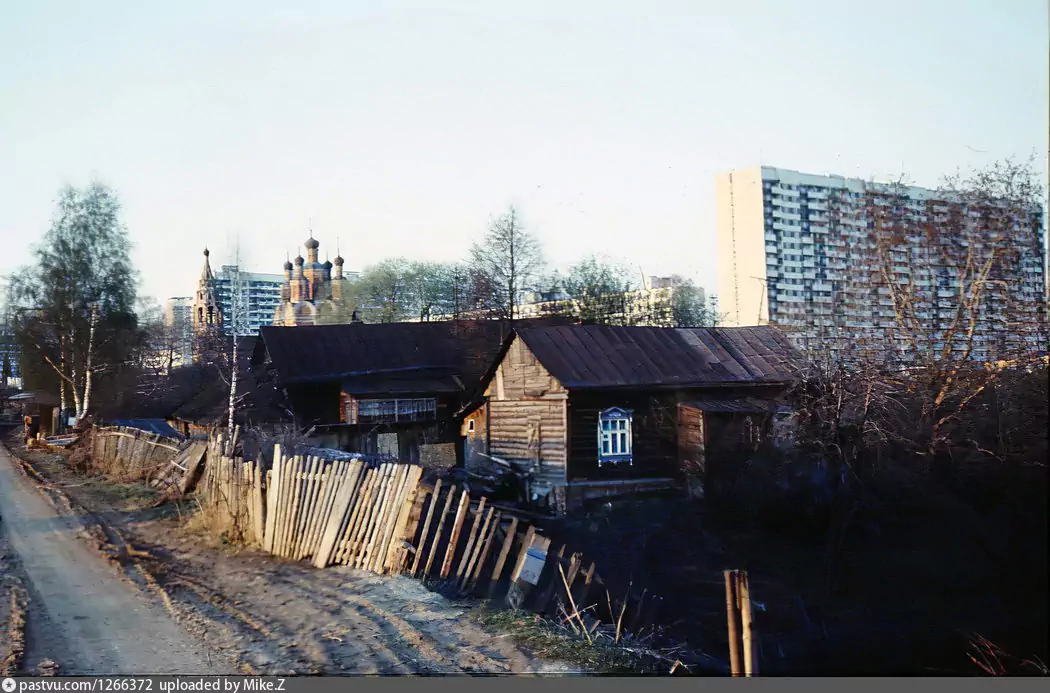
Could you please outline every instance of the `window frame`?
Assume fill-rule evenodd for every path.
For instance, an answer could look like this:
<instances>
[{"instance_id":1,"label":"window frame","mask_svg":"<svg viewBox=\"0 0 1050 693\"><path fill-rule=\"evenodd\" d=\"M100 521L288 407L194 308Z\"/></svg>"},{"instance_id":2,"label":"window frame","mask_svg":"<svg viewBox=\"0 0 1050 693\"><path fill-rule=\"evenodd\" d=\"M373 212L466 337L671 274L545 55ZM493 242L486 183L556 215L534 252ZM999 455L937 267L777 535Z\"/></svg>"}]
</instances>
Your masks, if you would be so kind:
<instances>
[{"instance_id":1,"label":"window frame","mask_svg":"<svg viewBox=\"0 0 1050 693\"><path fill-rule=\"evenodd\" d=\"M610 407L599 412L597 428L597 455L599 468L607 464L622 464L633 465L633 410L625 409L618 407ZM614 430L605 426L607 422L618 427Z\"/></svg>"}]
</instances>

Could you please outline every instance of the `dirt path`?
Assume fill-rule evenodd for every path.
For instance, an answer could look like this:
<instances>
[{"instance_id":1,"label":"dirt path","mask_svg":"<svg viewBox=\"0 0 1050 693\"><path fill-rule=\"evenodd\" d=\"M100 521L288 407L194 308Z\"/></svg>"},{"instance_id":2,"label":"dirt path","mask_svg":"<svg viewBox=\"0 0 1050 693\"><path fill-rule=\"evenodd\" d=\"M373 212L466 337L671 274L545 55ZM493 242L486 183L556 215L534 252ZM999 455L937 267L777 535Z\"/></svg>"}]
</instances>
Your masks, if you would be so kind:
<instances>
[{"instance_id":1,"label":"dirt path","mask_svg":"<svg viewBox=\"0 0 1050 693\"><path fill-rule=\"evenodd\" d=\"M0 519L11 550L18 555L26 579L36 625L30 625L26 662L46 656L56 661L64 674L98 674L225 673L230 668L187 634L162 610L147 601L134 587L121 580L105 560L78 537L79 527L74 519L60 516L15 466L8 452L0 447Z\"/></svg>"},{"instance_id":2,"label":"dirt path","mask_svg":"<svg viewBox=\"0 0 1050 693\"><path fill-rule=\"evenodd\" d=\"M61 455L18 450L53 491L67 498L63 511L83 515L105 551L128 550L134 558L123 561L124 574L151 595L159 595L155 607L174 613L181 627L200 638L243 673L353 675L511 673L558 674L576 673L576 668L534 657L514 644L508 635L490 632L470 618L470 606L456 604L407 577L392 578L344 568L314 569L306 564L278 560L259 551L217 545L205 529L193 526L192 503L182 505L183 518L172 504L150 509L158 493L138 484L108 484L100 477L74 473ZM14 471L14 478L32 491L30 481Z\"/></svg>"}]
</instances>

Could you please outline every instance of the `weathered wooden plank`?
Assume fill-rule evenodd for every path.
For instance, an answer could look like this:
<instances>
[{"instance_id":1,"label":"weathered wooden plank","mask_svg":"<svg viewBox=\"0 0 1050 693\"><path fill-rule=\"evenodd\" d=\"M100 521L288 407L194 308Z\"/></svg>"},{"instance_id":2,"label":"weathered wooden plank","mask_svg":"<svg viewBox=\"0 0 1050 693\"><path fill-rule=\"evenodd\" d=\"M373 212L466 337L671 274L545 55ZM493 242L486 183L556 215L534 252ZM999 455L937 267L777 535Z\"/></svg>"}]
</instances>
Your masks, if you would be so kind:
<instances>
[{"instance_id":1,"label":"weathered wooden plank","mask_svg":"<svg viewBox=\"0 0 1050 693\"><path fill-rule=\"evenodd\" d=\"M472 526L456 574L457 579L462 578L467 565L472 555L475 543L482 519L487 498L483 496L479 502L477 510L475 511Z\"/></svg>"},{"instance_id":2,"label":"weathered wooden plank","mask_svg":"<svg viewBox=\"0 0 1050 693\"><path fill-rule=\"evenodd\" d=\"M417 548L412 565L410 573L413 577L417 575L419 566L422 560L427 542L428 533L431 524L435 509L438 504L442 480L438 479L435 483L434 490L430 497L430 503L419 539Z\"/></svg>"},{"instance_id":3,"label":"weathered wooden plank","mask_svg":"<svg viewBox=\"0 0 1050 693\"><path fill-rule=\"evenodd\" d=\"M275 445L274 452L274 462L272 470L272 485L273 495L272 502L269 506L269 515L271 523L267 530L267 541L266 550L273 555L276 550L277 540L280 529L280 523L283 506L283 501L286 494L286 484L285 480L289 460L283 453L279 445Z\"/></svg>"},{"instance_id":4,"label":"weathered wooden plank","mask_svg":"<svg viewBox=\"0 0 1050 693\"><path fill-rule=\"evenodd\" d=\"M352 501L353 484L350 475L345 475L336 480L337 487L331 510L320 542L313 558L313 565L318 568L323 568L329 565L342 524L343 520Z\"/></svg>"},{"instance_id":5,"label":"weathered wooden plank","mask_svg":"<svg viewBox=\"0 0 1050 693\"><path fill-rule=\"evenodd\" d=\"M504 541L492 573L489 594L490 598L494 593L501 578L501 576L505 563L514 543L518 521L518 518L512 518L510 526L507 531Z\"/></svg>"},{"instance_id":6,"label":"weathered wooden plank","mask_svg":"<svg viewBox=\"0 0 1050 693\"><path fill-rule=\"evenodd\" d=\"M349 473L350 464L345 461L339 460L327 466L322 475L317 504L318 508L311 526L308 530L308 537L304 545L303 553L300 558L311 557L315 555L323 534L323 529L327 524L339 480Z\"/></svg>"},{"instance_id":7,"label":"weathered wooden plank","mask_svg":"<svg viewBox=\"0 0 1050 693\"><path fill-rule=\"evenodd\" d=\"M414 496L423 470L420 466L411 465L408 471L407 477L396 508L394 518L388 536L380 553L381 562L380 567L380 572L393 571L396 558L401 552L409 517L414 505Z\"/></svg>"},{"instance_id":8,"label":"weathered wooden plank","mask_svg":"<svg viewBox=\"0 0 1050 693\"><path fill-rule=\"evenodd\" d=\"M381 468L381 474L374 495L374 499L367 509L366 520L353 564L357 568L362 568L367 557L374 539L380 515L392 482L391 478L394 472L392 464L384 463Z\"/></svg>"},{"instance_id":9,"label":"weathered wooden plank","mask_svg":"<svg viewBox=\"0 0 1050 693\"><path fill-rule=\"evenodd\" d=\"M288 542L295 515L298 509L299 499L300 474L302 466L302 456L294 456L288 466L286 473L286 477L288 492L285 496L281 521L281 525L276 552L277 556L286 557Z\"/></svg>"},{"instance_id":10,"label":"weathered wooden plank","mask_svg":"<svg viewBox=\"0 0 1050 693\"><path fill-rule=\"evenodd\" d=\"M445 501L434 536L429 548L427 560L423 573L424 577L429 576L431 572L431 568L435 559L440 542L440 537L456 491L456 485L453 484L446 495ZM438 500L435 495L434 502L436 506Z\"/></svg>"},{"instance_id":11,"label":"weathered wooden plank","mask_svg":"<svg viewBox=\"0 0 1050 693\"><path fill-rule=\"evenodd\" d=\"M302 526L301 535L295 551L294 558L300 560L310 553L313 530L322 509L322 500L321 495L330 473L336 463L328 464L321 458L317 458L317 462L312 473L313 479L307 498L308 513Z\"/></svg>"},{"instance_id":12,"label":"weathered wooden plank","mask_svg":"<svg viewBox=\"0 0 1050 693\"><path fill-rule=\"evenodd\" d=\"M313 476L317 463L317 458L313 456L305 456L303 462L298 497L299 510L292 526L290 539L288 547L288 558L297 559L298 548L303 536L305 522L312 508L309 502L309 497L314 480Z\"/></svg>"},{"instance_id":13,"label":"weathered wooden plank","mask_svg":"<svg viewBox=\"0 0 1050 693\"><path fill-rule=\"evenodd\" d=\"M365 518L368 511L375 488L381 473L381 469L371 466L363 466L361 479L353 503L349 512L350 516L344 532L340 535L341 539L338 545L334 562L341 564L348 564L355 555L354 545L361 533Z\"/></svg>"},{"instance_id":14,"label":"weathered wooden plank","mask_svg":"<svg viewBox=\"0 0 1050 693\"><path fill-rule=\"evenodd\" d=\"M492 536L495 532L493 522L494 508L490 506L488 512L477 541L475 549L461 583L461 589L475 582L491 546ZM497 525L499 520L499 514L495 512Z\"/></svg>"},{"instance_id":15,"label":"weathered wooden plank","mask_svg":"<svg viewBox=\"0 0 1050 693\"><path fill-rule=\"evenodd\" d=\"M390 538L394 530L393 526L397 519L403 505L402 498L411 470L410 466L398 464L397 468L377 528L375 539L366 564L369 569L381 574L386 558L386 551L389 547Z\"/></svg>"},{"instance_id":16,"label":"weathered wooden plank","mask_svg":"<svg viewBox=\"0 0 1050 693\"><path fill-rule=\"evenodd\" d=\"M374 467L370 466L364 469L365 476L357 492L353 507L350 521L342 538L335 561L340 564L349 564L356 555L356 545L359 541L366 526L367 515L370 511L375 491L380 480L382 471L381 467Z\"/></svg>"},{"instance_id":17,"label":"weathered wooden plank","mask_svg":"<svg viewBox=\"0 0 1050 693\"><path fill-rule=\"evenodd\" d=\"M469 505L469 494L464 490L461 495L455 518L452 525L449 543L445 555L439 574L440 578L447 579L455 553L464 518Z\"/></svg>"}]
</instances>

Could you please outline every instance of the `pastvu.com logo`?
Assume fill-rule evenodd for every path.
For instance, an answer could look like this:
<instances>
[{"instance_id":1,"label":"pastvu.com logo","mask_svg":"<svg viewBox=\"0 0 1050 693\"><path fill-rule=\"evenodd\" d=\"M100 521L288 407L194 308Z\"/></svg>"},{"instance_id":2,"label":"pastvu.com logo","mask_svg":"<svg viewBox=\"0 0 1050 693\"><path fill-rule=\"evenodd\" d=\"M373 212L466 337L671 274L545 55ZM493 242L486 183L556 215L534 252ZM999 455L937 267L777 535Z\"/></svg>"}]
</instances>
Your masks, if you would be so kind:
<instances>
[{"instance_id":1,"label":"pastvu.com logo","mask_svg":"<svg viewBox=\"0 0 1050 693\"><path fill-rule=\"evenodd\" d=\"M5 693L11 693L15 690L16 686L16 681L12 678L5 678L0 686Z\"/></svg>"}]
</instances>

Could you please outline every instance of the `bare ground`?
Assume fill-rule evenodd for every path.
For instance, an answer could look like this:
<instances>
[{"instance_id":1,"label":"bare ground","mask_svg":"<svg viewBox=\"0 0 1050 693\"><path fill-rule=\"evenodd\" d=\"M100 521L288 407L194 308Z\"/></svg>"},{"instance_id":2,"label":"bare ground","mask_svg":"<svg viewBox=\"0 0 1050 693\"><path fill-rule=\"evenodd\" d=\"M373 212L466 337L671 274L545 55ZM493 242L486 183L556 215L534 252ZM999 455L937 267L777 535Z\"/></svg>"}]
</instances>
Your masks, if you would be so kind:
<instances>
[{"instance_id":1,"label":"bare ground","mask_svg":"<svg viewBox=\"0 0 1050 693\"><path fill-rule=\"evenodd\" d=\"M4 450L0 450L0 514L11 554L17 554L20 573L24 573L30 608L29 620L45 627L29 630L26 646L26 664L49 657L59 662L65 674L108 673L223 673L231 670L229 664L211 656L209 649L180 629L169 615L123 583L104 559L90 549L79 537L81 527L75 518L59 513L17 469L17 464Z\"/></svg>"},{"instance_id":2,"label":"bare ground","mask_svg":"<svg viewBox=\"0 0 1050 693\"><path fill-rule=\"evenodd\" d=\"M156 497L153 491L137 484L109 484L96 477L73 474L62 455L20 450L18 454L30 462L57 495L69 498L68 513L82 515L96 544L120 566L126 576L165 607L186 630L195 634L245 673L276 674L566 674L573 668L534 657L515 645L508 635L490 632L469 618L469 606L456 604L407 577L390 578L346 568L313 569L307 565L282 561L258 551L217 544L194 524L190 505L146 509Z\"/></svg>"}]
</instances>

